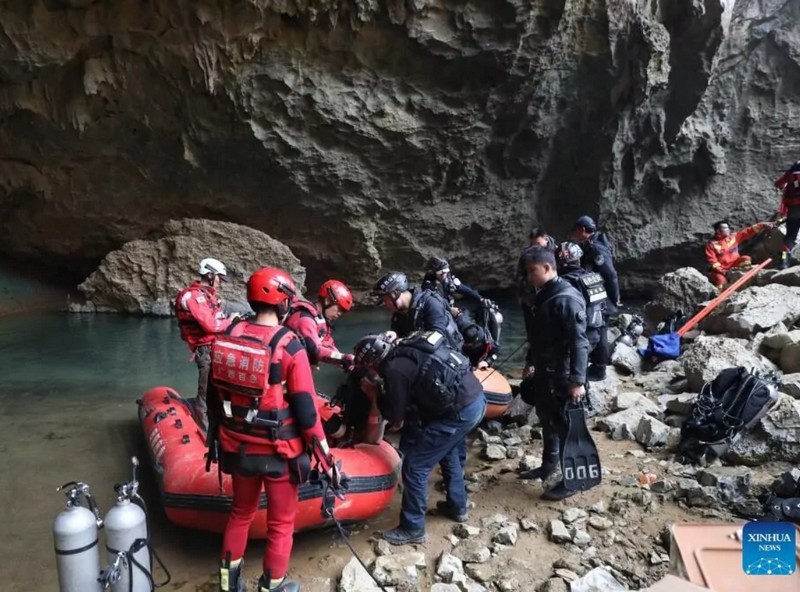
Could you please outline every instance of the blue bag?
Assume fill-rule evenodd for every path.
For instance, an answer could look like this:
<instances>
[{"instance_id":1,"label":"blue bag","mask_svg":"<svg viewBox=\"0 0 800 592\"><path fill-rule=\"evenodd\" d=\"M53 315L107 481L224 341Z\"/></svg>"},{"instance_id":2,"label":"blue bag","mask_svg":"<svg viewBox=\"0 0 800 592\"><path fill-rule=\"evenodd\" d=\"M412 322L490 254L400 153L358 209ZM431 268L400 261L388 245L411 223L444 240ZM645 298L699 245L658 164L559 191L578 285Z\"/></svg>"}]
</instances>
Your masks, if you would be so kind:
<instances>
[{"instance_id":1,"label":"blue bag","mask_svg":"<svg viewBox=\"0 0 800 592\"><path fill-rule=\"evenodd\" d=\"M654 335L649 338L647 348L639 350L639 354L644 358L657 357L664 359L675 359L679 357L681 352L681 337L676 333L666 333L664 334L658 334Z\"/></svg>"}]
</instances>

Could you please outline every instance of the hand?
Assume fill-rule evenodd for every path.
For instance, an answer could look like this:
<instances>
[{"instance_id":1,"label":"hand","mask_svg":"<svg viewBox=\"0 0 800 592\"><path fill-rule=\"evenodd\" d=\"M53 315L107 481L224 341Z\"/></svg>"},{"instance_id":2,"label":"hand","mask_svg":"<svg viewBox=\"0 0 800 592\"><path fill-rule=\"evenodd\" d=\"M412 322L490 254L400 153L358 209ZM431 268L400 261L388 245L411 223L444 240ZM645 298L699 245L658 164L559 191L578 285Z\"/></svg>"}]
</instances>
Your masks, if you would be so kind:
<instances>
[{"instance_id":1,"label":"hand","mask_svg":"<svg viewBox=\"0 0 800 592\"><path fill-rule=\"evenodd\" d=\"M523 369L522 378L524 379L534 374L534 367L531 365L526 365Z\"/></svg>"},{"instance_id":2,"label":"hand","mask_svg":"<svg viewBox=\"0 0 800 592\"><path fill-rule=\"evenodd\" d=\"M487 308L493 308L495 305L493 301L489 299L485 298L482 298L480 302L481 302L481 304Z\"/></svg>"},{"instance_id":3,"label":"hand","mask_svg":"<svg viewBox=\"0 0 800 592\"><path fill-rule=\"evenodd\" d=\"M352 372L355 369L354 356L353 354L343 354L341 361L340 359L340 364L343 369L348 372Z\"/></svg>"},{"instance_id":4,"label":"hand","mask_svg":"<svg viewBox=\"0 0 800 592\"><path fill-rule=\"evenodd\" d=\"M485 370L489 368L489 367L488 363L484 360L482 360L478 363L477 368L480 370Z\"/></svg>"},{"instance_id":5,"label":"hand","mask_svg":"<svg viewBox=\"0 0 800 592\"><path fill-rule=\"evenodd\" d=\"M455 307L451 307L450 310L451 315L455 318L459 316L461 314L461 310L459 308Z\"/></svg>"},{"instance_id":6,"label":"hand","mask_svg":"<svg viewBox=\"0 0 800 592\"><path fill-rule=\"evenodd\" d=\"M570 399L572 403L579 403L584 397L586 392L584 384L573 384L568 385L568 394Z\"/></svg>"}]
</instances>

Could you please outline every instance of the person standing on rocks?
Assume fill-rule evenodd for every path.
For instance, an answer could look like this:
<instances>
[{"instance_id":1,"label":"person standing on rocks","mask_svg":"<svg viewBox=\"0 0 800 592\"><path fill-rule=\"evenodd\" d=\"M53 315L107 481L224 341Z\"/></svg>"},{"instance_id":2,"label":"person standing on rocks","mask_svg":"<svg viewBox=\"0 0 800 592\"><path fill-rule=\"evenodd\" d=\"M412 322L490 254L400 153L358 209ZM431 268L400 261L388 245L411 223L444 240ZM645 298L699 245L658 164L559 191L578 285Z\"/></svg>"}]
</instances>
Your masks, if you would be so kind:
<instances>
[{"instance_id":1,"label":"person standing on rocks","mask_svg":"<svg viewBox=\"0 0 800 592\"><path fill-rule=\"evenodd\" d=\"M315 365L320 362L339 365L345 369L352 367L353 358L351 354L344 354L338 350L333 339L331 323L339 318L343 313L351 310L353 303L353 295L344 283L331 279L321 284L316 304L301 298L295 299L290 306L288 316L284 324L303 338L311 365Z\"/></svg>"},{"instance_id":2,"label":"person standing on rocks","mask_svg":"<svg viewBox=\"0 0 800 592\"><path fill-rule=\"evenodd\" d=\"M261 492L265 491L268 502L267 531L268 542L262 564L263 572L258 582L257 592L297 592L301 589L297 583L286 580L293 543L294 523L298 505L298 487L307 481L311 466L309 454L313 455L337 492L341 486L318 413L313 378L305 349L293 331L280 325L296 292L294 282L288 272L275 268L261 268L250 277L247 284L247 299L256 314L254 321L241 321L215 340L212 350L212 379L209 388L209 409L212 426L211 438L218 443L220 470L232 476L233 500L223 537L220 572L220 592L242 592L246 590L242 569L249 528L258 509Z\"/></svg>"},{"instance_id":3,"label":"person standing on rocks","mask_svg":"<svg viewBox=\"0 0 800 592\"><path fill-rule=\"evenodd\" d=\"M459 353L462 349L464 340L450 311L449 305L439 293L435 291L417 288L410 289L406 273L392 271L381 277L375 284L372 294L379 299L379 303L394 313L391 320L391 330L403 337L417 330L435 330L446 336L451 347Z\"/></svg>"},{"instance_id":4,"label":"person standing on rocks","mask_svg":"<svg viewBox=\"0 0 800 592\"><path fill-rule=\"evenodd\" d=\"M727 280L726 273L733 269L746 269L752 265L751 257L739 254L739 245L743 242L752 238L763 231L775 225L771 223L758 223L737 232L732 232L728 220L717 221L713 226L715 236L706 244L705 254L709 267L708 275L711 282L719 291L723 290Z\"/></svg>"},{"instance_id":5,"label":"person standing on rocks","mask_svg":"<svg viewBox=\"0 0 800 592\"><path fill-rule=\"evenodd\" d=\"M206 430L208 426L207 411L207 387L211 363L210 352L212 343L216 335L225 331L235 319L239 318L238 313L227 317L216 292L223 281L228 282L226 266L216 259L206 258L199 263L200 279L178 293L175 302L175 309L181 337L188 344L199 372L197 395L193 405L193 414L198 424Z\"/></svg>"},{"instance_id":6,"label":"person standing on rocks","mask_svg":"<svg viewBox=\"0 0 800 592\"><path fill-rule=\"evenodd\" d=\"M581 249L577 244L570 242L563 242L556 252L559 276L568 282L583 295L586 307L586 336L589 341L590 351L589 358L590 364L587 371L589 381L600 381L606 379L606 369L610 358L607 334L607 318L606 305L608 300L603 279L598 273L588 271L583 269L580 264L583 253Z\"/></svg>"},{"instance_id":7,"label":"person standing on rocks","mask_svg":"<svg viewBox=\"0 0 800 592\"><path fill-rule=\"evenodd\" d=\"M795 246L800 225L800 160L798 160L778 179L774 183L776 187L782 191L782 198L778 214L786 218L786 232L782 248L779 264L779 269L786 269L789 265L791 257L791 252Z\"/></svg>"},{"instance_id":8,"label":"person standing on rocks","mask_svg":"<svg viewBox=\"0 0 800 592\"><path fill-rule=\"evenodd\" d=\"M521 396L526 403L534 406L543 427L543 455L540 467L519 473L521 479L540 479L544 482L558 470L568 428L565 413L567 403L579 403L585 398L589 347L586 335L587 314L583 296L565 280L558 276L555 257L551 250L541 247L531 247L525 251L525 262L529 281L537 291L534 307L535 312L531 331L528 336L529 348L527 364L533 367L533 373L524 380L521 386ZM542 499L561 500L574 495L574 491L566 489L563 480L543 493Z\"/></svg>"},{"instance_id":9,"label":"person standing on rocks","mask_svg":"<svg viewBox=\"0 0 800 592\"><path fill-rule=\"evenodd\" d=\"M455 521L467 521L467 492L464 480L466 457L466 437L482 420L486 407L485 396L481 385L470 370L469 359L449 346L446 336L437 331L418 331L399 341L393 331L365 336L354 347L356 367L377 373L381 380L362 380L362 388L376 403L391 431L401 431L400 450L403 456L402 471L403 491L399 526L383 533L383 538L391 544L398 545L424 542L426 538L425 520L429 477L437 463L441 464L447 499L437 503L437 511Z\"/></svg>"},{"instance_id":10,"label":"person standing on rocks","mask_svg":"<svg viewBox=\"0 0 800 592\"><path fill-rule=\"evenodd\" d=\"M610 299L608 314L614 314L622 305L617 272L614 266L615 251L612 242L604 232L597 230L597 225L591 217L585 215L578 218L573 227L573 234L583 253L582 265L589 271L595 271L602 276L609 299Z\"/></svg>"}]
</instances>

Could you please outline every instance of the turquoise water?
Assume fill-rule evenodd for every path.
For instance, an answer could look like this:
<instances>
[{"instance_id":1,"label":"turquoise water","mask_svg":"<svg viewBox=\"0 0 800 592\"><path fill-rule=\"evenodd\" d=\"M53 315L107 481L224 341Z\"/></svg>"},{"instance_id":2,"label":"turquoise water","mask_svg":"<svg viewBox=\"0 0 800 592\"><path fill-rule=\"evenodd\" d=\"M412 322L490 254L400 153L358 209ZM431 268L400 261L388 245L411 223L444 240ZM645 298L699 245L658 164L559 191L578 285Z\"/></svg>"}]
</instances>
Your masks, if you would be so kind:
<instances>
[{"instance_id":1,"label":"turquoise water","mask_svg":"<svg viewBox=\"0 0 800 592\"><path fill-rule=\"evenodd\" d=\"M161 515L137 419L136 398L152 386L167 385L190 397L196 389L196 367L189 360L189 351L179 337L175 319L129 317L116 315L73 315L50 312L0 316L0 475L0 523L3 535L0 544L4 578L3 590L25 592L58 590L51 535L52 520L63 507L64 496L54 489L67 481L80 480L90 483L101 507L106 512L113 500L113 484L129 478L131 454L137 454L144 463L140 477L151 511L153 535L161 554L174 576L169 590L211 590L200 582L212 581L220 537L174 528ZM389 314L381 308L350 313L339 321L335 335L339 347L348 351L361 335L388 327ZM504 358L520 345L522 338L522 320L517 307L505 302L503 330ZM341 370L325 366L314 374L319 391L332 394L344 376ZM330 534L311 533L298 538L298 546L309 556L328 547ZM258 565L264 547L259 543L248 548L248 563ZM506 367L517 367L523 353L520 349ZM397 515L387 516L389 527ZM303 571L302 561L292 569Z\"/></svg>"}]
</instances>

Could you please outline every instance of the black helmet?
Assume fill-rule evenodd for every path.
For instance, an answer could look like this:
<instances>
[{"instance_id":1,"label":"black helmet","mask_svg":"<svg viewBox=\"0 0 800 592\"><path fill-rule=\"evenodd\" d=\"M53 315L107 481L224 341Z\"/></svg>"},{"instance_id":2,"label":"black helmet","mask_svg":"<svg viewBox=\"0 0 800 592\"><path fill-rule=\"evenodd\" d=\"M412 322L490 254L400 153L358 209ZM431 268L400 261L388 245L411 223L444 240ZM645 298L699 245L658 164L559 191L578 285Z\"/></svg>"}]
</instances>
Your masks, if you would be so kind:
<instances>
[{"instance_id":1,"label":"black helmet","mask_svg":"<svg viewBox=\"0 0 800 592\"><path fill-rule=\"evenodd\" d=\"M595 221L589 216L585 215L578 218L575 223L573 228L576 229L581 227L590 232L596 231L597 227Z\"/></svg>"},{"instance_id":2,"label":"black helmet","mask_svg":"<svg viewBox=\"0 0 800 592\"><path fill-rule=\"evenodd\" d=\"M376 335L372 334L361 338L354 346L354 362L356 366L363 368L377 368L380 363L392 349L394 343L386 340L386 333L382 333Z\"/></svg>"},{"instance_id":3,"label":"black helmet","mask_svg":"<svg viewBox=\"0 0 800 592\"><path fill-rule=\"evenodd\" d=\"M428 270L435 273L445 271L449 271L449 263L445 258L434 256L429 259L427 264Z\"/></svg>"},{"instance_id":4,"label":"black helmet","mask_svg":"<svg viewBox=\"0 0 800 592\"><path fill-rule=\"evenodd\" d=\"M559 265L565 265L579 263L583 256L583 252L579 245L571 242L562 242L559 246L556 252L557 261Z\"/></svg>"},{"instance_id":5,"label":"black helmet","mask_svg":"<svg viewBox=\"0 0 800 592\"><path fill-rule=\"evenodd\" d=\"M386 274L377 281L373 289L372 294L376 296L391 295L396 292L402 292L408 290L408 279L405 273L393 271Z\"/></svg>"}]
</instances>

